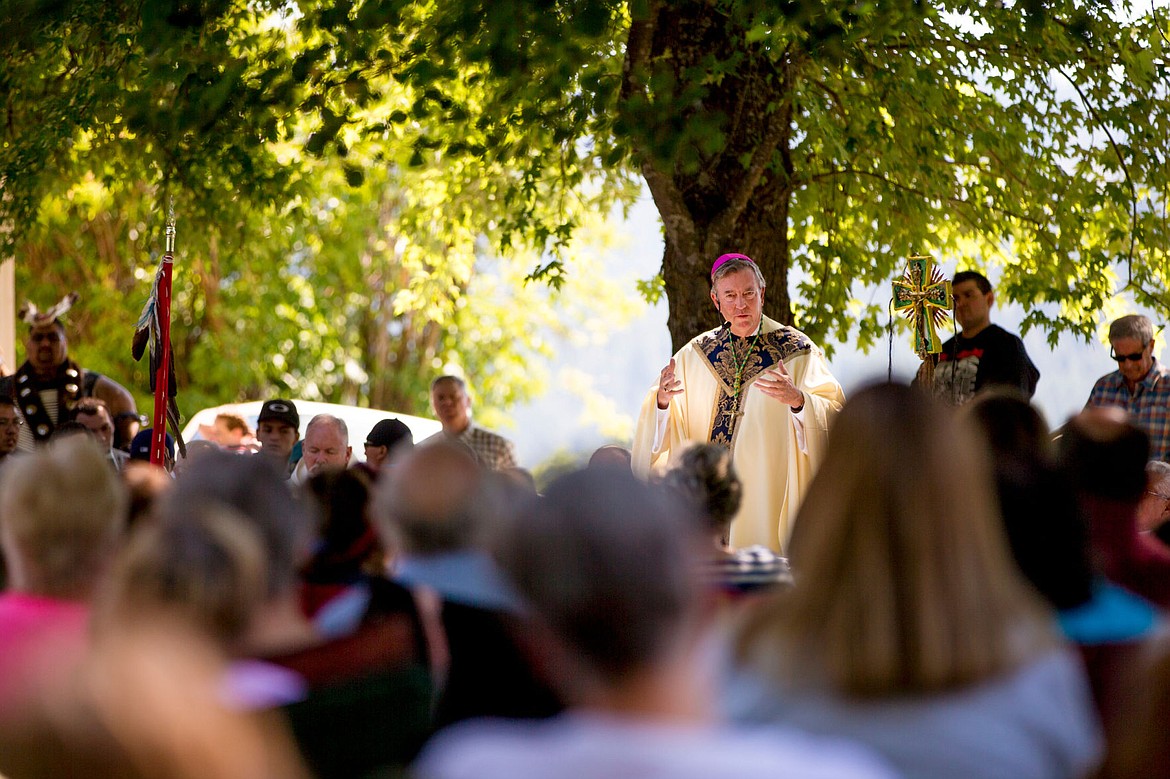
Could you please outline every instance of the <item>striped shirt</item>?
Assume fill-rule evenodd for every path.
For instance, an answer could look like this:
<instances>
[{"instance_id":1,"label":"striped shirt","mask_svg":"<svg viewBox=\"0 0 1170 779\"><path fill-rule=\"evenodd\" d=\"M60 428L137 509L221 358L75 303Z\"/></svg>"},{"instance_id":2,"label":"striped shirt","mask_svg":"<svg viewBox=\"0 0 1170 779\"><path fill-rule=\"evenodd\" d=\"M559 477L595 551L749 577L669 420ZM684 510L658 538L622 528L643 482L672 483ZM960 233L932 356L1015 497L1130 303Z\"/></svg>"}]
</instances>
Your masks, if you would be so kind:
<instances>
[{"instance_id":1,"label":"striped shirt","mask_svg":"<svg viewBox=\"0 0 1170 779\"><path fill-rule=\"evenodd\" d=\"M59 391L55 388L41 390L39 393L42 405L51 420L56 424L60 424L63 420L59 414ZM35 451L36 445L36 440L26 418L25 423L20 426L18 433L18 439L17 450L27 452ZM21 419L25 418L25 412L20 409Z\"/></svg>"},{"instance_id":2,"label":"striped shirt","mask_svg":"<svg viewBox=\"0 0 1170 779\"><path fill-rule=\"evenodd\" d=\"M1149 435L1151 445L1150 458L1165 462L1170 461L1170 369L1155 360L1152 367L1131 393L1121 372L1116 371L1100 378L1093 387L1086 407L1120 407L1129 412L1135 424Z\"/></svg>"}]
</instances>

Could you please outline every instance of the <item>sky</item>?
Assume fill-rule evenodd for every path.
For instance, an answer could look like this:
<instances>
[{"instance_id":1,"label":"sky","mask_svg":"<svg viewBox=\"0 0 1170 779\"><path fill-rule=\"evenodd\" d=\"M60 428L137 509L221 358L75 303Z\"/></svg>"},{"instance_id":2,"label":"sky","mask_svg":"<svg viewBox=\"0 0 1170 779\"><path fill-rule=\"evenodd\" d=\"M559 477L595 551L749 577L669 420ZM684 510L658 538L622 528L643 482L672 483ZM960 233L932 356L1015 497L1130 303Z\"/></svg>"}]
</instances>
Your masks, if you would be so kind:
<instances>
[{"instance_id":1,"label":"sky","mask_svg":"<svg viewBox=\"0 0 1170 779\"><path fill-rule=\"evenodd\" d=\"M622 328L605 321L586 322L582 326L602 335L598 342L583 347L562 342L555 347L557 358L550 367L548 389L543 396L512 410L513 426L499 431L516 441L521 464L532 469L560 451L586 457L593 449L605 443L627 444L634 420L645 395L672 353L667 323L668 308L665 299ZM1042 374L1033 400L1054 428L1082 408L1096 379L1116 369L1105 341L1084 342L1067 335L1062 337L1055 348L1048 346L1046 333L1035 329L1023 337L1027 351ZM607 272L633 289L635 280L652 277L661 267L663 242L657 210L647 194L633 207L628 218L615 217L625 240L607 256ZM838 344L829 365L847 395L872 380L885 380L891 367L889 347L885 342L866 355L846 344ZM895 333L892 354L892 375L895 380L910 381L919 364L907 333ZM1025 311L1019 306L996 302L991 321L1017 334ZM1160 340L1155 354L1163 361L1164 343ZM590 389L589 398L580 397L579 387ZM942 270L949 275L955 270L944 265ZM765 297L765 315L770 314ZM950 333L950 322L943 329Z\"/></svg>"}]
</instances>

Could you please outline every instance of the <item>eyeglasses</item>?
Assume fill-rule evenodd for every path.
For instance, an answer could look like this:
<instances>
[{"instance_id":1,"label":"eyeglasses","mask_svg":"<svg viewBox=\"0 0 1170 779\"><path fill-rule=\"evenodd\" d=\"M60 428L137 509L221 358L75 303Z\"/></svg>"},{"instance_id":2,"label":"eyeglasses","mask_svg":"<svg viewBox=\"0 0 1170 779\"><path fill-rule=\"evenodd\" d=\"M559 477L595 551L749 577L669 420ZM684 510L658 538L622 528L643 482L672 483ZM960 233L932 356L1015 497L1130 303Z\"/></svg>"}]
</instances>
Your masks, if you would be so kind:
<instances>
[{"instance_id":1,"label":"eyeglasses","mask_svg":"<svg viewBox=\"0 0 1170 779\"><path fill-rule=\"evenodd\" d=\"M1170 502L1170 496L1164 495L1158 492L1147 490L1146 489L1145 494L1154 496L1166 502Z\"/></svg>"},{"instance_id":2,"label":"eyeglasses","mask_svg":"<svg viewBox=\"0 0 1170 779\"><path fill-rule=\"evenodd\" d=\"M1110 355L1112 359L1119 363L1122 363L1126 361L1139 362L1143 359L1145 350L1149 344L1147 343L1139 352L1128 354L1117 354L1114 349L1111 348Z\"/></svg>"}]
</instances>

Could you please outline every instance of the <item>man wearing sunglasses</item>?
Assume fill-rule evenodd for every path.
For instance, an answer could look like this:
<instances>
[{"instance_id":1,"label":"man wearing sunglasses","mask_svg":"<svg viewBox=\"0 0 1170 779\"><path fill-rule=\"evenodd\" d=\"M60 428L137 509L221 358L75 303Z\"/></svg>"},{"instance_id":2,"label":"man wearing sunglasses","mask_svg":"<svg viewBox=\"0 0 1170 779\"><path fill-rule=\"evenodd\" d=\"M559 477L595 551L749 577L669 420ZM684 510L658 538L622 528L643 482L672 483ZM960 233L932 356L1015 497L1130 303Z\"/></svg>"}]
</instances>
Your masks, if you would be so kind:
<instances>
[{"instance_id":1,"label":"man wearing sunglasses","mask_svg":"<svg viewBox=\"0 0 1170 779\"><path fill-rule=\"evenodd\" d=\"M1120 407L1129 412L1135 423L1149 435L1151 443L1150 457L1154 460L1167 461L1170 457L1170 369L1158 362L1154 356L1154 333L1151 321L1143 315L1126 315L1112 322L1109 331L1112 357L1116 362L1119 369L1100 378L1093 387L1087 406L1100 407Z\"/></svg>"}]
</instances>

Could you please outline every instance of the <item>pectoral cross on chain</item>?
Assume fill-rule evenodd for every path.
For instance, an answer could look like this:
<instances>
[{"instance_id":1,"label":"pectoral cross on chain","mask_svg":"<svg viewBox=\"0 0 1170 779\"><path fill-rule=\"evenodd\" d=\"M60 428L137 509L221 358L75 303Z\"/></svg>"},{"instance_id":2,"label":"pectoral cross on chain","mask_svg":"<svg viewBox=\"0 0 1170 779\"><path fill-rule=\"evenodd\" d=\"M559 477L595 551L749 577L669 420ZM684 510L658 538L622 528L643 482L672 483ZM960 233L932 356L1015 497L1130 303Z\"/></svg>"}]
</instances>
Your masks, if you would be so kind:
<instances>
[{"instance_id":1,"label":"pectoral cross on chain","mask_svg":"<svg viewBox=\"0 0 1170 779\"><path fill-rule=\"evenodd\" d=\"M951 284L934 264L931 258L922 255L909 258L907 270L902 280L893 282L894 294L894 310L903 314L909 319L914 330L914 350L925 361L929 355L941 352L941 343L936 329L947 319L947 312L954 306Z\"/></svg>"}]
</instances>

